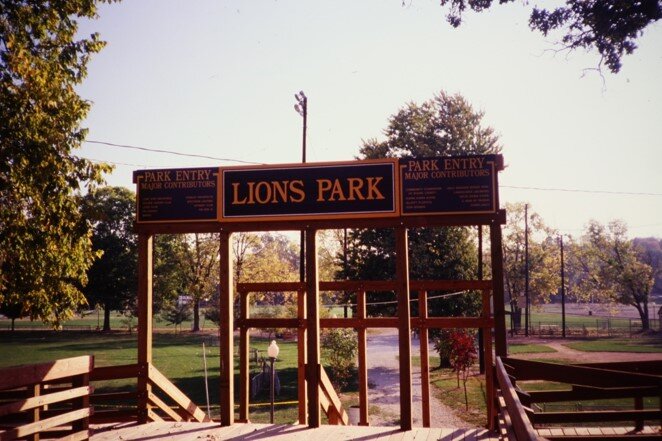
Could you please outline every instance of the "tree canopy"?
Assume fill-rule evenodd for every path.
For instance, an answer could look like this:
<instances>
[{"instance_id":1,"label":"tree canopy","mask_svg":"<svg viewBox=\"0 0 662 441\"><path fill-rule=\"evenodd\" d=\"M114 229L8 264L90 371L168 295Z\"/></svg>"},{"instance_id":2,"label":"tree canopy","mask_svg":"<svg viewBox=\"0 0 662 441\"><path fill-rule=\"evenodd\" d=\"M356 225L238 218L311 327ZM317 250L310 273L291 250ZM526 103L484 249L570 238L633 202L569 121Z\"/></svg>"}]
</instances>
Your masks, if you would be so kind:
<instances>
[{"instance_id":1,"label":"tree canopy","mask_svg":"<svg viewBox=\"0 0 662 441\"><path fill-rule=\"evenodd\" d=\"M366 140L360 151L362 159L393 157L424 157L469 154L494 154L501 150L497 137L492 128L482 125L483 112L474 110L462 96L448 94L442 91L431 99L421 104L410 102L389 118L388 125L384 132L386 140ZM410 273L411 279L469 279L476 277L477 251L472 233L469 228L456 228L414 228L409 231ZM392 279L395 272L395 239L392 229L359 229L350 231L347 268L339 272L339 277L357 280L377 280ZM477 296L464 295L445 299L437 299L430 302L430 315L458 315L475 313L481 302ZM380 306L377 311L369 306L369 313L393 314L395 305L391 308ZM369 293L368 302L377 301L374 293Z\"/></svg>"},{"instance_id":2,"label":"tree canopy","mask_svg":"<svg viewBox=\"0 0 662 441\"><path fill-rule=\"evenodd\" d=\"M597 50L601 57L599 65L605 64L613 73L619 72L622 65L621 59L624 55L633 53L637 47L636 40L642 35L645 28L662 18L662 2L658 0L566 0L564 4L553 9L533 7L529 20L529 27L540 32L545 36L559 29L564 33L559 42L562 49L573 50L581 48L589 50ZM452 26L456 27L461 24L463 15L467 8L477 12L488 9L493 6L494 0L441 0L441 6L451 6L447 18ZM499 4L514 2L514 0L499 0Z\"/></svg>"},{"instance_id":3,"label":"tree canopy","mask_svg":"<svg viewBox=\"0 0 662 441\"><path fill-rule=\"evenodd\" d=\"M101 256L94 262L88 272L89 283L84 290L89 305L102 305L104 309L104 331L110 331L110 311L115 310L130 310L136 300L137 278L137 238L133 231L133 224L135 216L135 193L123 187L102 187L87 194L84 199L84 213L93 228L92 244L94 250L101 252Z\"/></svg>"},{"instance_id":4,"label":"tree canopy","mask_svg":"<svg viewBox=\"0 0 662 441\"><path fill-rule=\"evenodd\" d=\"M86 75L86 66L91 54L98 52L104 45L96 34L77 40L78 18L96 18L97 0L81 0L55 2L40 0L5 1L0 4L0 144L0 303L21 304L25 314L56 326L86 302L80 288L86 283L86 271L91 265L95 256L92 246L90 229L81 213L81 186L92 188L102 180L102 173L110 168L76 156L73 152L83 142L86 132L80 125L91 105L77 94L75 88Z\"/></svg>"}]
</instances>

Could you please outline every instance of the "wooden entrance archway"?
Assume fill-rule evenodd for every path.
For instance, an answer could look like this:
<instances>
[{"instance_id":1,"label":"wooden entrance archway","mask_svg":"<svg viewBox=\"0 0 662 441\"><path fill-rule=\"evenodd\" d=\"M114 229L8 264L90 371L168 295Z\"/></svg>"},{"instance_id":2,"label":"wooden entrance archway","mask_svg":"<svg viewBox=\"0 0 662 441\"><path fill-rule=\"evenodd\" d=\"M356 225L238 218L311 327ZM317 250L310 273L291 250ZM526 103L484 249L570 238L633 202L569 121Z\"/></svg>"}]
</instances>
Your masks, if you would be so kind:
<instances>
[{"instance_id":1,"label":"wooden entrance archway","mask_svg":"<svg viewBox=\"0 0 662 441\"><path fill-rule=\"evenodd\" d=\"M147 366L152 363L152 265L153 237L157 234L220 233L220 396L221 424L226 426L234 424L234 379L233 332L235 328L233 313L234 285L232 274L231 235L237 232L285 230L305 230L306 244L305 316L306 344L307 419L309 427L318 427L321 421L319 388L320 380L320 329L319 300L320 286L317 257L317 231L325 229L350 228L394 228L396 240L396 278L392 281L398 302L397 328L399 335L401 429L412 429L412 394L410 290L407 229L420 227L489 226L493 280L484 282L491 285L493 310L478 327L493 328L496 356L506 356L506 339L503 282L501 225L505 224L505 211L499 209L497 172L503 169L503 159L499 154L471 157L376 161L318 165L276 166L260 168L194 169L139 171L133 175L138 187L138 216L136 228L139 237L138 296L139 321L138 363ZM444 192L433 186L429 191L424 188L428 181L435 183L443 179L463 183L464 187L457 192L460 207L467 211L440 211L438 205L425 207L424 191L442 200L457 187ZM253 197L256 207L262 199L265 210L273 210L272 202L301 202L309 195L303 190L309 187L317 191L307 206L297 205L294 213L263 213L243 212ZM148 422L150 384L145 375L139 374L139 422ZM340 210L334 203L329 214L323 208L312 214L305 211L325 203L349 200L352 196L356 199L371 197L376 204L367 207L353 200ZM407 166L413 170L427 168L429 175L407 176ZM293 180L282 179L283 170L304 176ZM335 181L325 177L324 173L340 173ZM192 210L192 215L181 217L181 210ZM473 184L477 198L461 196L471 194ZM262 180L266 176L278 176L278 180ZM242 184L247 184L246 193L241 193ZM390 195L391 206L384 203ZM246 180L245 171L254 181ZM491 341L491 331L485 337Z\"/></svg>"}]
</instances>

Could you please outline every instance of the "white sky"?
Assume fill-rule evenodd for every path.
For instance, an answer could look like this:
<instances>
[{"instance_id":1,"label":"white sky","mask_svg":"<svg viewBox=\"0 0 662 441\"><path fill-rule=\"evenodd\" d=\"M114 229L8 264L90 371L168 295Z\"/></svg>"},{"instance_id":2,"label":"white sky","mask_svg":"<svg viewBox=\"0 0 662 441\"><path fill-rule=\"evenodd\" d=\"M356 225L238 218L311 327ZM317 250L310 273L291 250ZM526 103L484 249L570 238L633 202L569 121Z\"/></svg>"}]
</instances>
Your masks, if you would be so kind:
<instances>
[{"instance_id":1,"label":"white sky","mask_svg":"<svg viewBox=\"0 0 662 441\"><path fill-rule=\"evenodd\" d=\"M301 158L301 117L293 110L295 92L304 90L309 99L308 161L352 160L357 154L363 138L381 137L388 118L408 101L423 102L441 90L464 95L475 108L485 112L484 122L500 134L507 169L500 174L501 202L527 201L551 226L577 236L590 218L605 222L618 218L628 222L631 236L662 236L662 25L647 28L634 55L624 57L622 72L614 76L604 69L604 81L596 72L583 70L597 66L597 53L553 53L553 39L528 30L528 9L517 2L479 14L468 14L460 29L451 29L437 0L396 0L326 1L206 1L126 0L122 3L101 6L99 19L81 26L82 33L97 31L109 45L91 60L88 77L78 91L94 104L85 125L89 130L88 139L261 163L299 162ZM131 171L140 168L231 165L235 163L130 150L88 143L80 153L84 157L118 163L107 183L132 187ZM645 193L657 195L622 195L516 189L512 186Z\"/></svg>"}]
</instances>

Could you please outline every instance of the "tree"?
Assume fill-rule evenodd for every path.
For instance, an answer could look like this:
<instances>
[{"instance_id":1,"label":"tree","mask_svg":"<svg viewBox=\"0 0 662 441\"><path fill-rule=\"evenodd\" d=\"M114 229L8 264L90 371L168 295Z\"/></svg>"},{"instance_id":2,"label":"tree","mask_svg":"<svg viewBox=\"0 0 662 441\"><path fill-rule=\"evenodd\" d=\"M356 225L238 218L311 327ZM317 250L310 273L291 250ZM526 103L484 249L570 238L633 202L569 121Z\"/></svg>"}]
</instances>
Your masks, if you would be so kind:
<instances>
[{"instance_id":1,"label":"tree","mask_svg":"<svg viewBox=\"0 0 662 441\"><path fill-rule=\"evenodd\" d=\"M185 294L187 283L187 269L183 262L185 262L188 254L188 243L185 235L177 234L164 234L160 235L156 235L154 241L154 252L153 256L154 262L153 291L154 312L157 313L162 310L168 305L176 301L178 297Z\"/></svg>"},{"instance_id":2,"label":"tree","mask_svg":"<svg viewBox=\"0 0 662 441\"><path fill-rule=\"evenodd\" d=\"M627 226L621 221L612 221L606 227L596 221L591 221L587 227L582 241L585 247L582 257L582 265L586 276L575 289L580 292L588 291L597 295L600 300L614 300L622 304L635 307L639 313L644 331L650 329L648 301L654 280L654 271L650 264L645 261L647 257L644 250L635 246L632 240L627 239Z\"/></svg>"},{"instance_id":3,"label":"tree","mask_svg":"<svg viewBox=\"0 0 662 441\"><path fill-rule=\"evenodd\" d=\"M336 389L340 392L349 385L352 378L356 378L355 369L355 360L358 348L356 333L353 329L346 329L325 329L321 335L322 350L325 359L328 363L330 370L330 374Z\"/></svg>"},{"instance_id":4,"label":"tree","mask_svg":"<svg viewBox=\"0 0 662 441\"><path fill-rule=\"evenodd\" d=\"M530 210L529 215L528 263L529 279L529 296L531 304L539 304L549 302L551 294L555 292L560 285L560 252L557 244L555 231L546 225L540 215ZM507 222L504 233L503 248L504 283L509 302L514 326L517 330L521 325L521 314L525 301L526 264L525 259L525 225L524 218L525 210L523 202L514 204L506 204Z\"/></svg>"},{"instance_id":5,"label":"tree","mask_svg":"<svg viewBox=\"0 0 662 441\"><path fill-rule=\"evenodd\" d=\"M389 118L388 126L384 132L386 140L380 141L373 139L365 141L360 151L362 159L370 159L394 157L420 157L498 153L501 148L492 128L482 126L483 113L474 110L461 95L451 95L442 91L431 99L421 104L409 103ZM476 271L477 253L470 228L415 228L409 230L410 273L411 279L466 279L475 277ZM349 232L348 260L346 268L338 272L338 279L367 280L393 279L395 272L395 236L391 229L356 229ZM473 294L431 301L429 308L430 316L445 316L467 314L477 314L480 309L480 299ZM387 306L369 306L369 314L395 314L395 305ZM385 299L381 293L368 293L368 303ZM343 255L337 257L342 262Z\"/></svg>"},{"instance_id":6,"label":"tree","mask_svg":"<svg viewBox=\"0 0 662 441\"><path fill-rule=\"evenodd\" d=\"M75 0L64 2L51 2L42 0L4 1L0 6L0 135L0 301L21 304L25 314L56 326L86 303L81 288L86 282L86 272L94 260L89 228L81 214L81 186L92 188L102 181L102 173L110 170L110 166L95 164L73 154L85 137L86 132L80 125L91 105L76 93L76 87L86 75L86 66L90 56L104 46L96 34L77 40L78 18L91 19L96 17L97 2L93 0Z\"/></svg>"},{"instance_id":7,"label":"tree","mask_svg":"<svg viewBox=\"0 0 662 441\"><path fill-rule=\"evenodd\" d=\"M181 324L191 318L191 308L189 302L177 300L166 305L161 313L162 318L170 324L174 325L175 331L176 333L178 326L181 332Z\"/></svg>"},{"instance_id":8,"label":"tree","mask_svg":"<svg viewBox=\"0 0 662 441\"><path fill-rule=\"evenodd\" d=\"M450 334L449 342L450 350L449 358L451 367L457 376L458 386L461 377L463 382L466 410L469 411L467 387L467 383L471 367L477 361L477 351L474 344L475 338L473 334L465 329L454 329Z\"/></svg>"},{"instance_id":9,"label":"tree","mask_svg":"<svg viewBox=\"0 0 662 441\"><path fill-rule=\"evenodd\" d=\"M195 233L189 236L190 242L187 249L184 263L186 266L186 280L185 292L192 297L193 313L193 324L192 331L196 332L200 331L200 302L203 300L211 299L216 290L219 271L220 247L220 240L218 234L205 234Z\"/></svg>"},{"instance_id":10,"label":"tree","mask_svg":"<svg viewBox=\"0 0 662 441\"><path fill-rule=\"evenodd\" d=\"M88 283L84 290L89 305L100 304L104 309L104 318L103 331L110 331L110 314L112 310L128 311L136 300L137 278L137 243L136 236L133 232L133 224L135 216L135 193L123 187L103 187L87 194L84 199L84 216L93 227L92 248L101 254L88 271Z\"/></svg>"},{"instance_id":11,"label":"tree","mask_svg":"<svg viewBox=\"0 0 662 441\"><path fill-rule=\"evenodd\" d=\"M658 0L566 0L565 5L551 9L533 7L529 21L530 29L539 31L545 36L556 30L561 30L565 33L561 38L560 43L562 50L573 50L583 48L588 50L595 49L600 55L599 67L604 63L614 73L620 72L622 55L633 53L636 48L636 41L643 33L644 29L662 18L662 2ZM462 15L468 7L478 12L488 9L493 5L493 0L441 0L441 6L451 5L447 18L452 27L458 27L462 21ZM515 1L513 0L499 0L500 4Z\"/></svg>"}]
</instances>

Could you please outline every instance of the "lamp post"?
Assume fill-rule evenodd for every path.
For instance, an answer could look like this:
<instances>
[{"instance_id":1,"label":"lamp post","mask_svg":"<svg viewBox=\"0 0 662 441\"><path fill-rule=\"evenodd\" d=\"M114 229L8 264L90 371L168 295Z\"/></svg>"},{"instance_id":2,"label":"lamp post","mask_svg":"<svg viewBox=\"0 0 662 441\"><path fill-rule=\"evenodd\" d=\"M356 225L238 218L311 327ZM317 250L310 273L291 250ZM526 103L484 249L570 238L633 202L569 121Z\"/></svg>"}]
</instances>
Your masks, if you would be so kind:
<instances>
[{"instance_id":1,"label":"lamp post","mask_svg":"<svg viewBox=\"0 0 662 441\"><path fill-rule=\"evenodd\" d=\"M565 279L564 256L564 250L563 235L560 235L559 238L560 243L561 275L561 295L562 317L562 337L566 339L566 325L565 302Z\"/></svg>"},{"instance_id":2,"label":"lamp post","mask_svg":"<svg viewBox=\"0 0 662 441\"><path fill-rule=\"evenodd\" d=\"M274 401L275 379L274 363L279 353L279 348L275 340L272 340L267 350L267 353L270 360L271 373L270 392L270 405L271 403L270 412L270 423L273 424L274 422Z\"/></svg>"},{"instance_id":3,"label":"lamp post","mask_svg":"<svg viewBox=\"0 0 662 441\"><path fill-rule=\"evenodd\" d=\"M298 103L294 105L294 109L302 116L303 120L302 149L302 162L306 164L306 149L307 127L307 98L303 91L301 91L294 95ZM305 234L303 230L301 230L300 235L300 282L304 282L305 278Z\"/></svg>"}]
</instances>

